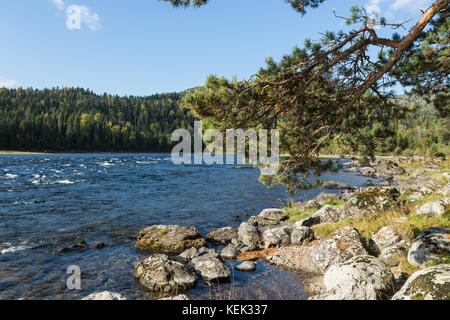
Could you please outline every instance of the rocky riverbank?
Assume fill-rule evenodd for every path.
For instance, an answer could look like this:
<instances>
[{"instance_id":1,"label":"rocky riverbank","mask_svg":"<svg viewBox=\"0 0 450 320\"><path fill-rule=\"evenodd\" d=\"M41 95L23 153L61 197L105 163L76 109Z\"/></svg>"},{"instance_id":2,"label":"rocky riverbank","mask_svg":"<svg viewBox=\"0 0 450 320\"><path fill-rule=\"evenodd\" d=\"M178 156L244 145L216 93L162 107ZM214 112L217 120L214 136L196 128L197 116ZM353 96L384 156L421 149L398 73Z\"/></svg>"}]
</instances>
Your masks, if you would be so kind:
<instances>
[{"instance_id":1,"label":"rocky riverbank","mask_svg":"<svg viewBox=\"0 0 450 320\"><path fill-rule=\"evenodd\" d=\"M330 299L365 300L388 299L450 299L450 178L448 162L408 158L378 158L374 163L363 164L356 160L345 164L345 170L358 173L369 178L383 178L382 182L376 186L369 180L365 189L356 189L344 184L333 181L323 182L323 189L343 190L340 195L323 193L311 200L292 204L283 208L264 209L258 216L252 216L237 229L229 227L219 229L203 237L196 227L166 226L151 226L140 231L137 236L136 248L149 254L149 258L135 264L134 275L144 289L169 299L187 299L180 293L196 286L198 279L203 278L207 283L217 284L231 281L231 271L225 261L241 261L237 267L240 272L253 272L257 267L254 261L262 259L282 269L310 275L304 285L311 298L317 300ZM90 296L86 299L121 299L120 295L102 292ZM217 251L208 247L208 243L218 245L223 249Z\"/></svg>"}]
</instances>

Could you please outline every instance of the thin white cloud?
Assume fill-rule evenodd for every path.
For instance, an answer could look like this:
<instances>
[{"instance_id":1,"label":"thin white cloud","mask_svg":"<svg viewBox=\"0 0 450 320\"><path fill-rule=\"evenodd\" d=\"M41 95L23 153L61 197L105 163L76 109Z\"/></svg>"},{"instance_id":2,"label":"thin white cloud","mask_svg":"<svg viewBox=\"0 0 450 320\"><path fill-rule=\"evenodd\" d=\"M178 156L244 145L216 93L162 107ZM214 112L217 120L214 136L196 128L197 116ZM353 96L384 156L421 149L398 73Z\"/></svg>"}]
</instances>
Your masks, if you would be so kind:
<instances>
[{"instance_id":1,"label":"thin white cloud","mask_svg":"<svg viewBox=\"0 0 450 320\"><path fill-rule=\"evenodd\" d=\"M426 9L430 5L432 1L428 0L395 0L395 1L391 6L392 10L397 10L406 8L412 11L417 11L421 9Z\"/></svg>"},{"instance_id":2,"label":"thin white cloud","mask_svg":"<svg viewBox=\"0 0 450 320\"><path fill-rule=\"evenodd\" d=\"M386 3L386 5L390 3L390 4L389 8L393 11L395 11L403 9L407 9L413 12L417 12L421 9L426 9L432 2L432 0L393 0L395 1L389 0L390 1L384 0L369 0L368 3L369 6L379 6Z\"/></svg>"},{"instance_id":3,"label":"thin white cloud","mask_svg":"<svg viewBox=\"0 0 450 320\"><path fill-rule=\"evenodd\" d=\"M0 79L0 88L4 88L11 89L17 88L19 85L18 81L14 80L4 80Z\"/></svg>"},{"instance_id":4,"label":"thin white cloud","mask_svg":"<svg viewBox=\"0 0 450 320\"><path fill-rule=\"evenodd\" d=\"M53 4L60 10L64 10L65 6L64 1L62 0L52 0Z\"/></svg>"},{"instance_id":5,"label":"thin white cloud","mask_svg":"<svg viewBox=\"0 0 450 320\"><path fill-rule=\"evenodd\" d=\"M80 5L72 5L67 8L66 13L67 20L66 23L68 29L73 30L80 30L83 25L90 29L95 31L101 29L100 23L100 19L99 15L95 13L91 13L90 8L86 6Z\"/></svg>"}]
</instances>

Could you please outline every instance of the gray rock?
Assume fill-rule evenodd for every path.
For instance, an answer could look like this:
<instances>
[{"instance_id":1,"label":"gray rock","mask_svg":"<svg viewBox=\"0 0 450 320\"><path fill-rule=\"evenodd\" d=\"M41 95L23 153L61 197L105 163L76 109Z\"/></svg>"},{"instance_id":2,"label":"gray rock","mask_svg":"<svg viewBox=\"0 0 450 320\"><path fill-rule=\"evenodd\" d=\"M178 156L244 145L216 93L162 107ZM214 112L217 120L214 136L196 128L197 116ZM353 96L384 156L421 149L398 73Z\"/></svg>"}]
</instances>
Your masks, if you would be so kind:
<instances>
[{"instance_id":1,"label":"gray rock","mask_svg":"<svg viewBox=\"0 0 450 320\"><path fill-rule=\"evenodd\" d=\"M194 247L188 249L177 256L177 259L185 263L187 263L191 260L199 255L198 249Z\"/></svg>"},{"instance_id":2,"label":"gray rock","mask_svg":"<svg viewBox=\"0 0 450 320\"><path fill-rule=\"evenodd\" d=\"M191 266L202 276L204 280L208 282L215 283L229 282L231 273L229 268L220 260L216 257L205 255L207 256L200 256L192 260L189 264Z\"/></svg>"},{"instance_id":3,"label":"gray rock","mask_svg":"<svg viewBox=\"0 0 450 320\"><path fill-rule=\"evenodd\" d=\"M385 248L390 247L396 244L401 241L401 238L393 226L386 226L382 228L377 232L377 233L372 236L372 241L371 245L375 250L380 251L384 249Z\"/></svg>"},{"instance_id":4,"label":"gray rock","mask_svg":"<svg viewBox=\"0 0 450 320\"><path fill-rule=\"evenodd\" d=\"M314 233L311 229L307 227L301 226L302 227L297 227L292 231L291 236L291 243L294 245L306 245L313 241L315 238Z\"/></svg>"},{"instance_id":5,"label":"gray rock","mask_svg":"<svg viewBox=\"0 0 450 320\"><path fill-rule=\"evenodd\" d=\"M190 300L189 297L183 294L182 294L175 296L171 297L158 299L158 300L165 301L178 301L176 300L181 301Z\"/></svg>"},{"instance_id":6,"label":"gray rock","mask_svg":"<svg viewBox=\"0 0 450 320\"><path fill-rule=\"evenodd\" d=\"M120 294L107 291L103 291L105 292L94 293L82 299L83 300L105 301L108 300L128 300L120 295Z\"/></svg>"},{"instance_id":7,"label":"gray rock","mask_svg":"<svg viewBox=\"0 0 450 320\"><path fill-rule=\"evenodd\" d=\"M259 217L263 218L263 219L275 221L279 222L284 221L289 219L289 217L283 210L279 209L264 209L259 215Z\"/></svg>"},{"instance_id":8,"label":"gray rock","mask_svg":"<svg viewBox=\"0 0 450 320\"><path fill-rule=\"evenodd\" d=\"M299 209L305 211L315 209L319 209L330 202L331 201L336 201L340 199L339 195L327 193L322 193L320 194L314 198L306 202L296 202L294 206Z\"/></svg>"},{"instance_id":9,"label":"gray rock","mask_svg":"<svg viewBox=\"0 0 450 320\"><path fill-rule=\"evenodd\" d=\"M198 279L191 273L187 267L180 263L169 259L166 255L159 254L157 255L153 255L141 262L135 264L134 273L135 276L146 289L154 292L167 293L183 291L195 287Z\"/></svg>"},{"instance_id":10,"label":"gray rock","mask_svg":"<svg viewBox=\"0 0 450 320\"><path fill-rule=\"evenodd\" d=\"M310 255L314 263L317 267L319 271L323 272L331 265L344 262L356 256L368 254L363 244L358 230L350 227L346 227L337 230L335 235L331 238L319 241L318 245L312 248Z\"/></svg>"},{"instance_id":11,"label":"gray rock","mask_svg":"<svg viewBox=\"0 0 450 320\"><path fill-rule=\"evenodd\" d=\"M324 279L325 293L312 299L320 300L376 300L389 299L394 293L394 278L390 268L385 265L381 260L372 256L365 255L355 257L343 263L335 264L331 266L324 274Z\"/></svg>"},{"instance_id":12,"label":"gray rock","mask_svg":"<svg viewBox=\"0 0 450 320\"><path fill-rule=\"evenodd\" d=\"M216 243L225 244L231 242L231 240L238 237L238 233L236 229L231 227L224 227L226 228L221 228L208 234L207 233L206 239L212 242Z\"/></svg>"},{"instance_id":13,"label":"gray rock","mask_svg":"<svg viewBox=\"0 0 450 320\"><path fill-rule=\"evenodd\" d=\"M429 202L420 207L416 212L417 215L429 215L440 216L444 214L447 210L447 208L450 204L450 198L445 198L438 200Z\"/></svg>"},{"instance_id":14,"label":"gray rock","mask_svg":"<svg viewBox=\"0 0 450 320\"><path fill-rule=\"evenodd\" d=\"M374 178L376 177L376 170L373 168L369 167L365 167L360 169L360 174L365 177L369 177Z\"/></svg>"},{"instance_id":15,"label":"gray rock","mask_svg":"<svg viewBox=\"0 0 450 320\"><path fill-rule=\"evenodd\" d=\"M381 260L387 265L391 267L395 267L398 266L402 257L406 257L407 253L407 250L402 246L398 245L396 246L388 247L383 249L379 255L379 259Z\"/></svg>"},{"instance_id":16,"label":"gray rock","mask_svg":"<svg viewBox=\"0 0 450 320\"><path fill-rule=\"evenodd\" d=\"M446 197L449 197L450 195L450 183L447 183L444 187L439 190L438 189L438 193Z\"/></svg>"},{"instance_id":17,"label":"gray rock","mask_svg":"<svg viewBox=\"0 0 450 320\"><path fill-rule=\"evenodd\" d=\"M312 219L318 221L320 225L322 223L338 222L342 218L343 210L339 208L334 206L326 205L312 215Z\"/></svg>"},{"instance_id":18,"label":"gray rock","mask_svg":"<svg viewBox=\"0 0 450 320\"><path fill-rule=\"evenodd\" d=\"M430 228L421 234L414 240L408 253L408 261L413 265L424 267L429 262L435 260L440 260L449 256L450 256L450 229L442 228Z\"/></svg>"},{"instance_id":19,"label":"gray rock","mask_svg":"<svg viewBox=\"0 0 450 320\"><path fill-rule=\"evenodd\" d=\"M314 243L309 246L296 246L284 247L277 250L273 255L269 256L267 260L272 264L282 269L287 270L294 272L308 274L320 274L320 271L313 260L311 256L311 251L317 244Z\"/></svg>"},{"instance_id":20,"label":"gray rock","mask_svg":"<svg viewBox=\"0 0 450 320\"><path fill-rule=\"evenodd\" d=\"M374 185L374 183L370 180L366 181L364 184L364 186L369 187L375 186Z\"/></svg>"},{"instance_id":21,"label":"gray rock","mask_svg":"<svg viewBox=\"0 0 450 320\"><path fill-rule=\"evenodd\" d=\"M254 262L250 261L244 261L236 267L237 269L238 270L242 272L252 272L256 270L256 264Z\"/></svg>"},{"instance_id":22,"label":"gray rock","mask_svg":"<svg viewBox=\"0 0 450 320\"><path fill-rule=\"evenodd\" d=\"M153 253L160 253L173 255L181 253L187 249L192 247L199 248L205 246L206 242L197 228L193 226L189 227L185 227L173 225L156 225L140 230L137 236L136 249L146 251Z\"/></svg>"},{"instance_id":23,"label":"gray rock","mask_svg":"<svg viewBox=\"0 0 450 320\"><path fill-rule=\"evenodd\" d=\"M392 177L401 175L405 174L406 170L398 165L398 164L389 160L380 164L375 167L376 173L377 176L383 178L392 178Z\"/></svg>"},{"instance_id":24,"label":"gray rock","mask_svg":"<svg viewBox=\"0 0 450 320\"><path fill-rule=\"evenodd\" d=\"M450 265L448 264L431 267L417 272L409 278L401 289L394 295L393 300L450 300Z\"/></svg>"},{"instance_id":25,"label":"gray rock","mask_svg":"<svg viewBox=\"0 0 450 320\"><path fill-rule=\"evenodd\" d=\"M263 232L263 236L262 236L265 249L266 248L277 248L286 246L290 245L290 228L286 226L282 226L284 227L276 227L267 229Z\"/></svg>"},{"instance_id":26,"label":"gray rock","mask_svg":"<svg viewBox=\"0 0 450 320\"><path fill-rule=\"evenodd\" d=\"M323 183L322 187L326 189L352 189L352 187L351 186L347 184L334 181L327 181Z\"/></svg>"},{"instance_id":27,"label":"gray rock","mask_svg":"<svg viewBox=\"0 0 450 320\"><path fill-rule=\"evenodd\" d=\"M348 200L345 206L343 217L348 218L359 218L363 216L369 217L370 216L381 211L395 210L399 208L398 198L400 194L395 188L389 188L385 189L378 187L369 189L356 193L352 198Z\"/></svg>"},{"instance_id":28,"label":"gray rock","mask_svg":"<svg viewBox=\"0 0 450 320\"><path fill-rule=\"evenodd\" d=\"M259 243L261 240L261 235L257 227L253 224L248 222L243 222L240 226L238 230L238 239L242 242L244 246L250 247L250 251L258 248L259 247Z\"/></svg>"},{"instance_id":29,"label":"gray rock","mask_svg":"<svg viewBox=\"0 0 450 320\"><path fill-rule=\"evenodd\" d=\"M236 246L230 243L226 247L222 249L221 254L221 255L224 259L228 259L230 260L235 259L238 253Z\"/></svg>"}]
</instances>

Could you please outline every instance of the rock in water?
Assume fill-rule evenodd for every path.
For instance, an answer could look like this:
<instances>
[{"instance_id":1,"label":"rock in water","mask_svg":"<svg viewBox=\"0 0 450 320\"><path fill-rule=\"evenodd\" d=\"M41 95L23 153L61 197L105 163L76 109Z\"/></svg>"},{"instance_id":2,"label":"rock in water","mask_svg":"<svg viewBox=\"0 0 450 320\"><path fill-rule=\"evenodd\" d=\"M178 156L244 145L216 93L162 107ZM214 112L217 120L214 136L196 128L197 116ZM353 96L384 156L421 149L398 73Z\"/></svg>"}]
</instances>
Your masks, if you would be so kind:
<instances>
[{"instance_id":1,"label":"rock in water","mask_svg":"<svg viewBox=\"0 0 450 320\"><path fill-rule=\"evenodd\" d=\"M448 264L436 266L419 271L415 273L409 278L401 289L394 295L393 300L450 300L450 265Z\"/></svg>"},{"instance_id":2,"label":"rock in water","mask_svg":"<svg viewBox=\"0 0 450 320\"><path fill-rule=\"evenodd\" d=\"M231 240L238 237L238 233L237 230L231 227L224 227L226 228L221 228L208 234L207 233L206 239L212 242L221 244L225 244L231 242Z\"/></svg>"},{"instance_id":3,"label":"rock in water","mask_svg":"<svg viewBox=\"0 0 450 320\"><path fill-rule=\"evenodd\" d=\"M187 267L180 263L169 259L166 255L158 254L150 257L141 262L135 264L134 275L147 290L154 292L165 293L165 294L187 290L196 286L197 278L191 273Z\"/></svg>"},{"instance_id":4,"label":"rock in water","mask_svg":"<svg viewBox=\"0 0 450 320\"><path fill-rule=\"evenodd\" d=\"M273 209L264 209L258 216L265 219L280 222L289 219L289 217L283 210L279 209L275 209L271 208Z\"/></svg>"},{"instance_id":5,"label":"rock in water","mask_svg":"<svg viewBox=\"0 0 450 320\"><path fill-rule=\"evenodd\" d=\"M241 271L242 272L252 272L256 270L256 264L254 262L250 261L246 261L237 266L237 270Z\"/></svg>"},{"instance_id":6,"label":"rock in water","mask_svg":"<svg viewBox=\"0 0 450 320\"><path fill-rule=\"evenodd\" d=\"M381 260L372 256L365 255L355 257L343 263L333 265L324 273L324 279L325 293L312 298L319 300L379 300L391 298L394 293L394 278L390 268L385 265Z\"/></svg>"},{"instance_id":7,"label":"rock in water","mask_svg":"<svg viewBox=\"0 0 450 320\"><path fill-rule=\"evenodd\" d=\"M350 185L334 181L327 181L323 183L322 187L326 189L352 189L352 187Z\"/></svg>"},{"instance_id":8,"label":"rock in water","mask_svg":"<svg viewBox=\"0 0 450 320\"><path fill-rule=\"evenodd\" d=\"M105 301L108 300L128 300L120 295L120 294L107 291L103 291L105 292L94 293L82 299L83 300Z\"/></svg>"},{"instance_id":9,"label":"rock in water","mask_svg":"<svg viewBox=\"0 0 450 320\"><path fill-rule=\"evenodd\" d=\"M450 229L442 228L430 228L418 236L414 241L410 248L408 255L408 260L411 264L423 267L429 262L435 260L439 261L444 258L448 258L450 255Z\"/></svg>"},{"instance_id":10,"label":"rock in water","mask_svg":"<svg viewBox=\"0 0 450 320\"><path fill-rule=\"evenodd\" d=\"M229 282L230 280L231 271L219 258L207 255L203 256L200 256L192 260L189 264L191 266L208 282L212 283L216 283Z\"/></svg>"},{"instance_id":11,"label":"rock in water","mask_svg":"<svg viewBox=\"0 0 450 320\"><path fill-rule=\"evenodd\" d=\"M261 235L256 225L248 222L243 222L240 226L238 230L238 238L244 245L248 247L248 250L254 250L258 248L259 247L259 243L261 239Z\"/></svg>"},{"instance_id":12,"label":"rock in water","mask_svg":"<svg viewBox=\"0 0 450 320\"><path fill-rule=\"evenodd\" d=\"M179 254L191 247L200 248L206 245L206 241L196 227L192 226L187 228L186 227L171 225L155 225L139 231L137 237L136 248L139 250L155 253L160 253L172 255Z\"/></svg>"},{"instance_id":13,"label":"rock in water","mask_svg":"<svg viewBox=\"0 0 450 320\"><path fill-rule=\"evenodd\" d=\"M265 248L277 248L286 246L290 245L290 228L286 226L282 227L277 227L268 229L263 232L263 240Z\"/></svg>"},{"instance_id":14,"label":"rock in water","mask_svg":"<svg viewBox=\"0 0 450 320\"><path fill-rule=\"evenodd\" d=\"M238 253L237 250L236 246L230 243L229 245L222 249L221 253L221 257L225 259L235 259Z\"/></svg>"}]
</instances>

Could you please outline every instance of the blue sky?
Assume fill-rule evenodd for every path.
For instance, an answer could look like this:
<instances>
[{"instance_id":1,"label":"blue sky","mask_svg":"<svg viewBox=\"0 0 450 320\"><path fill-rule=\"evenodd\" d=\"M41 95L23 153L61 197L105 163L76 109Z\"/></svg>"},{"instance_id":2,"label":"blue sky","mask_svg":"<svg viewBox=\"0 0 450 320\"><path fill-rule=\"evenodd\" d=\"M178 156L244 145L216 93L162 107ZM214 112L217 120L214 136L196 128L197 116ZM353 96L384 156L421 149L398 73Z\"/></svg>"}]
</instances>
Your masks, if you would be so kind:
<instances>
[{"instance_id":1,"label":"blue sky","mask_svg":"<svg viewBox=\"0 0 450 320\"><path fill-rule=\"evenodd\" d=\"M2 42L0 53L0 87L22 87L45 88L69 86L88 88L99 94L105 92L122 95L149 95L154 93L179 91L203 84L207 76L212 73L229 77L247 78L262 66L267 55L278 59L291 50L294 45L301 45L306 38L320 39L320 32L327 30L337 31L346 27L341 20L335 18L330 10L334 7L339 15L346 15L352 5L377 6L383 15L397 22L409 18L417 18L420 13L419 9L426 9L432 0L329 0L318 9L311 10L303 18L281 0L212 0L208 6L196 9L172 9L171 4L150 0L4 0L0 4L0 38ZM80 20L73 19L74 13Z\"/></svg>"}]
</instances>

